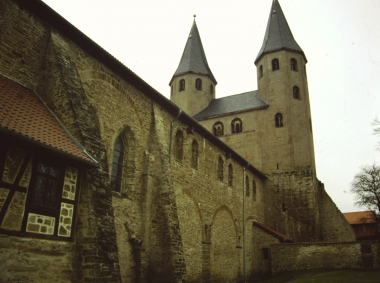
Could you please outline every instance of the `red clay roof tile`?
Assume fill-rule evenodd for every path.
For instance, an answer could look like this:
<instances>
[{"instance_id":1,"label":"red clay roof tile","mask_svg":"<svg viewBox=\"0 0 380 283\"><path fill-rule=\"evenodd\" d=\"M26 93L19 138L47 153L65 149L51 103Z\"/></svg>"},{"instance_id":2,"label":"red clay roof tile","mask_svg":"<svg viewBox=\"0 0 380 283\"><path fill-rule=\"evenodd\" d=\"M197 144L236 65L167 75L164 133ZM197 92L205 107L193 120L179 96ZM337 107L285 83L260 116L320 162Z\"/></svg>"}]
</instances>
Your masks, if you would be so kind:
<instances>
[{"instance_id":1,"label":"red clay roof tile","mask_svg":"<svg viewBox=\"0 0 380 283\"><path fill-rule=\"evenodd\" d=\"M355 224L371 223L375 223L376 221L376 217L374 212L372 211L359 211L361 212L357 212L343 213L344 216L350 225Z\"/></svg>"},{"instance_id":2,"label":"red clay roof tile","mask_svg":"<svg viewBox=\"0 0 380 283\"><path fill-rule=\"evenodd\" d=\"M72 156L94 164L97 162L93 160L77 146L61 126L56 119L33 92L18 84L10 80L0 76L0 127L7 130L23 136L63 152Z\"/></svg>"}]
</instances>

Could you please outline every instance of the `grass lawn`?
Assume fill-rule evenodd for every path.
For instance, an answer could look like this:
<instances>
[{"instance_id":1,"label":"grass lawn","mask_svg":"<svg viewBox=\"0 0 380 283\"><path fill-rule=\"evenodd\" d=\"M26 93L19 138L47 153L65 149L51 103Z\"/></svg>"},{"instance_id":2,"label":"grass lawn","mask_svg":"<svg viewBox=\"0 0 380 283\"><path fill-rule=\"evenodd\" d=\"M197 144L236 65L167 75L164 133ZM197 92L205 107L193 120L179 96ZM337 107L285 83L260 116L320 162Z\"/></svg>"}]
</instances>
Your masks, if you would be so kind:
<instances>
[{"instance_id":1,"label":"grass lawn","mask_svg":"<svg viewBox=\"0 0 380 283\"><path fill-rule=\"evenodd\" d=\"M309 271L301 271L293 273L285 273L281 274L269 279L261 281L259 282L268 283L380 283L380 271L367 271L345 270L311 270Z\"/></svg>"}]
</instances>

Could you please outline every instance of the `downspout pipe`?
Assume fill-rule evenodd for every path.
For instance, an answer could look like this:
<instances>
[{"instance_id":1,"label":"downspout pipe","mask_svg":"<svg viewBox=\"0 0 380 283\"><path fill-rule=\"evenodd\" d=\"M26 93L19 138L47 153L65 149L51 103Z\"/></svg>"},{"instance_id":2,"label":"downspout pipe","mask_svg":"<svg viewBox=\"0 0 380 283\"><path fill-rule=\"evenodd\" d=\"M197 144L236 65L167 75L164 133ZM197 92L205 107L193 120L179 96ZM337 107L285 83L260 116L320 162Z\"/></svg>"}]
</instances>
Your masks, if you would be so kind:
<instances>
[{"instance_id":1,"label":"downspout pipe","mask_svg":"<svg viewBox=\"0 0 380 283\"><path fill-rule=\"evenodd\" d=\"M242 192L243 204L243 245L243 273L244 281L242 282L246 283L247 282L246 279L246 225L245 221L246 215L245 217L246 205L245 199L246 179L246 170L249 168L250 164L248 163L246 168L243 169L243 188Z\"/></svg>"},{"instance_id":2,"label":"downspout pipe","mask_svg":"<svg viewBox=\"0 0 380 283\"><path fill-rule=\"evenodd\" d=\"M174 123L180 116L182 112L182 109L179 109L179 111L178 115L175 119L171 121L170 126L170 138L169 155L169 164L171 164L172 155L172 151L173 135L173 129Z\"/></svg>"}]
</instances>

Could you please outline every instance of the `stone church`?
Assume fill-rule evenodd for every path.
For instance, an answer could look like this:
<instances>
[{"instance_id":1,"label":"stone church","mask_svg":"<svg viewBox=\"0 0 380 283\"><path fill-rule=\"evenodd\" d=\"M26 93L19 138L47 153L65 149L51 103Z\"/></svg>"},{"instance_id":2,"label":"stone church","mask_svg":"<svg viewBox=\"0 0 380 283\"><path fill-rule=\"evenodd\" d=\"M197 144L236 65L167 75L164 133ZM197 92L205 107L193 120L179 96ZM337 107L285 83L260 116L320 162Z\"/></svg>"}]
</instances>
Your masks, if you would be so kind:
<instances>
[{"instance_id":1,"label":"stone church","mask_svg":"<svg viewBox=\"0 0 380 283\"><path fill-rule=\"evenodd\" d=\"M271 273L274 247L280 243L291 249L295 243L327 242L339 243L356 241L352 229L328 195L316 175L305 53L295 40L278 1L273 1L262 47L256 58L258 90L216 99L216 80L207 61L197 26L194 20L179 66L170 81L170 101L40 0L0 0L0 266L1 282L189 282L253 282L262 275Z\"/></svg>"}]
</instances>

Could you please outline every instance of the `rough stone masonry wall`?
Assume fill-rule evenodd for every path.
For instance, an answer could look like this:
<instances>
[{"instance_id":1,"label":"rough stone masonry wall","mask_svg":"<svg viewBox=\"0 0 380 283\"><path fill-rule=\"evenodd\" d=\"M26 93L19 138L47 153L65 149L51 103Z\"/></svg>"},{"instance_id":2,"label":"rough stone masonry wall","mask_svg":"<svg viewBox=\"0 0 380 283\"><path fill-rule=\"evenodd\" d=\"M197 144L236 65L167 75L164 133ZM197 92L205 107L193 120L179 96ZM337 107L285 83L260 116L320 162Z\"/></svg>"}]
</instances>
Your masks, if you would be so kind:
<instances>
[{"instance_id":1,"label":"rough stone masonry wall","mask_svg":"<svg viewBox=\"0 0 380 283\"><path fill-rule=\"evenodd\" d=\"M68 268L60 272L42 274L35 278L40 282L54 282L59 275L61 282L137 282L179 282L187 278L189 282L199 282L200 277L205 282L230 282L241 276L242 268L242 221L256 220L264 223L264 204L273 209L265 216L273 228L281 229L295 238L306 231L311 234L315 233L310 209L307 213L299 209L314 208L312 188L315 180L306 172L294 174L274 175L267 191L272 192L264 203L264 183L248 169L249 195L243 187L243 166L198 133L187 133L187 127L179 119L174 124L174 133L181 129L184 134L184 158L181 163L173 159L169 167L170 122L176 118L157 105L129 83L124 81L71 42L8 0L0 0L1 25L0 42L0 73L36 91L70 131L100 163L100 170L87 170L81 186L79 207L75 228L75 241L72 246L59 242L44 242L45 247L37 250L55 250L54 256L38 257L37 253L28 253L29 261L40 259L40 265L45 266L54 258ZM122 133L127 149L125 184L121 193L112 195L109 184L110 166L107 160L111 160L115 140ZM199 144L199 161L197 170L190 167L190 146L194 138ZM217 161L220 155L223 160L223 181L217 180ZM233 166L233 184L228 186L228 164ZM244 196L246 203L246 219L242 220L242 202ZM28 263L23 261L15 272L23 273ZM20 246L10 244L9 253L18 253ZM282 215L282 198L289 210ZM253 195L252 180L256 180L257 194ZM292 184L295 188L295 194L287 193ZM32 247L35 240L24 239ZM3 239L18 242L18 237Z\"/></svg>"},{"instance_id":2,"label":"rough stone masonry wall","mask_svg":"<svg viewBox=\"0 0 380 283\"><path fill-rule=\"evenodd\" d=\"M12 1L0 0L0 73L18 82L33 90L37 83L38 73L44 51L44 47L49 33L45 26L35 18L30 16L27 12L20 9ZM1 236L0 271L1 279L9 281L42 282L70 282L75 279L75 275L73 261L75 249L73 243L40 240L34 239L5 236Z\"/></svg>"},{"instance_id":3,"label":"rough stone masonry wall","mask_svg":"<svg viewBox=\"0 0 380 283\"><path fill-rule=\"evenodd\" d=\"M249 224L248 219L260 221L264 221L263 192L264 188L261 179L248 170L246 172L249 187L247 192L243 185L243 175L244 167L231 158L226 157L226 154L195 131L187 134L186 126L176 121L174 133L181 130L184 134L184 156L182 160L176 160L173 154L171 163L173 184L176 194L176 199L187 269L187 282L224 282L233 281L242 276L242 219L243 197L246 204L246 220ZM191 164L191 145L195 139L199 146L197 168L193 168ZM223 161L223 180L218 180L218 160L220 156ZM232 165L232 186L228 182L229 177L228 170L229 165ZM254 179L256 183L256 194L253 194L252 184ZM247 264L252 266L252 261Z\"/></svg>"},{"instance_id":4,"label":"rough stone masonry wall","mask_svg":"<svg viewBox=\"0 0 380 283\"><path fill-rule=\"evenodd\" d=\"M369 242L369 243L371 246L371 254L373 258L373 267L376 269L380 269L380 242L378 241L374 241L376 242ZM366 244L366 242L361 242L361 244Z\"/></svg>"},{"instance_id":5,"label":"rough stone masonry wall","mask_svg":"<svg viewBox=\"0 0 380 283\"><path fill-rule=\"evenodd\" d=\"M249 221L247 228L247 244L248 248L247 253L247 263L246 267L247 271L246 274L247 274L246 278L249 279L249 282L254 282L257 278L271 274L271 264L270 257L264 259L264 253L263 249L267 249L270 251L272 245L280 243L279 239L275 237L270 235L252 224L252 221Z\"/></svg>"},{"instance_id":6,"label":"rough stone masonry wall","mask_svg":"<svg viewBox=\"0 0 380 283\"><path fill-rule=\"evenodd\" d=\"M126 183L120 194L114 194L113 203L118 246L120 251L119 257L122 282L146 281L153 280L157 282L163 278L169 282L186 278L187 282L194 282L215 280L235 280L241 273L241 259L242 199L245 195L247 208L246 218L263 221L263 185L259 177L255 176L248 169L249 193L243 187L243 167L234 160L226 157L226 153L220 150L197 132L187 133L188 126L182 123L180 119L175 121L173 135L180 129L184 134L183 161L177 161L172 151L171 167L169 166L170 125L175 117L156 105L134 87L119 78L80 50L76 50L76 64L87 96L94 109L103 141L107 149L107 157L111 158L115 138L121 134L124 138L128 157L126 161L127 173ZM198 141L199 149L198 169L191 168L191 145L194 140ZM219 155L224 160L224 182L217 180L217 162ZM228 185L228 164L233 165L233 186ZM257 187L255 196L252 187L254 179Z\"/></svg>"},{"instance_id":7,"label":"rough stone masonry wall","mask_svg":"<svg viewBox=\"0 0 380 283\"><path fill-rule=\"evenodd\" d=\"M73 243L34 239L23 238L0 235L0 282L38 282L45 283L54 282L61 283L74 282L75 278L73 271L72 260L74 249Z\"/></svg>"},{"instance_id":8,"label":"rough stone masonry wall","mask_svg":"<svg viewBox=\"0 0 380 283\"><path fill-rule=\"evenodd\" d=\"M119 257L123 282L181 282L185 272L174 193L168 173L168 128L162 126L162 119L159 114L160 109L140 91L123 80L82 51L77 49L76 62L82 82L88 98L95 111L102 139L107 149L107 158L112 159L114 143L116 138L121 135L125 144L125 169L123 173L123 185L121 193L113 193L112 203L115 210L115 221L118 245L120 250ZM110 166L108 170L110 175Z\"/></svg>"},{"instance_id":9,"label":"rough stone masonry wall","mask_svg":"<svg viewBox=\"0 0 380 283\"><path fill-rule=\"evenodd\" d=\"M320 268L329 269L360 269L363 267L362 262L362 256L360 243L354 242L349 243L332 243L288 244L283 244L273 245L271 248L272 270L272 275L282 271L291 271Z\"/></svg>"},{"instance_id":10,"label":"rough stone masonry wall","mask_svg":"<svg viewBox=\"0 0 380 283\"><path fill-rule=\"evenodd\" d=\"M356 239L354 231L350 224L347 221L325 190L323 184L319 182L318 187L318 197L320 213L321 230L322 236L321 240L329 242L338 241L355 241Z\"/></svg>"},{"instance_id":11,"label":"rough stone masonry wall","mask_svg":"<svg viewBox=\"0 0 380 283\"><path fill-rule=\"evenodd\" d=\"M268 175L267 187L265 194L266 209L265 216L266 224L278 231L286 235L297 242L304 241L320 241L319 210L317 196L317 179L311 171L306 170L304 171L292 172L273 174Z\"/></svg>"},{"instance_id":12,"label":"rough stone masonry wall","mask_svg":"<svg viewBox=\"0 0 380 283\"><path fill-rule=\"evenodd\" d=\"M47 54L44 59L43 63L41 83L37 86L38 92L48 104L51 109L56 109L56 114L68 129L75 129L72 133L84 145L88 152L100 162L100 168L86 171L85 179L82 183L76 230L76 256L79 278L91 282L99 280L106 282L120 282L115 229L113 222L113 212L111 194L109 183L108 165L106 151L101 139L100 132L96 124L97 116L87 97L78 73L75 58L75 49L63 38L52 30Z\"/></svg>"},{"instance_id":13,"label":"rough stone masonry wall","mask_svg":"<svg viewBox=\"0 0 380 283\"><path fill-rule=\"evenodd\" d=\"M252 164L254 166L259 170L262 170L262 156L261 141L259 133L259 128L263 126L258 122L260 117L260 112L264 110L259 110L255 111L252 111L236 113L198 121L203 126L211 132L213 132L213 125L218 122L222 123L224 127L224 134L219 138ZM238 117L242 122L242 133L232 133L231 122Z\"/></svg>"},{"instance_id":14,"label":"rough stone masonry wall","mask_svg":"<svg viewBox=\"0 0 380 283\"><path fill-rule=\"evenodd\" d=\"M61 264L72 267L69 281L104 282L134 281L147 282L180 282L186 275L182 244L185 243L185 257L189 258L189 279L196 283L201 275L206 280L235 280L241 273L241 201L244 195L243 180L243 168L235 161L226 159L226 154L195 132L200 148L199 167L196 172L188 166L189 146L193 136L186 137L186 152L184 162L181 166L173 160L172 172L168 166L170 122L175 118L156 105L142 93L100 64L75 45L10 1L2 0L1 64L0 69L2 74L35 90L71 133L100 163L100 170L88 170L82 182L75 229L75 242L71 250L57 251L57 257L61 256ZM115 138L121 134L125 139L128 154L125 186L120 194L111 195L109 184L110 165L107 161L111 159ZM263 221L262 193L263 187L258 177L248 172L251 191L253 178L257 180L257 193L254 200L252 191L247 198L247 218ZM199 221L196 246L202 249L202 253L192 254L192 224ZM218 155L224 159L224 182L216 180L216 163ZM229 163L233 164L234 176L233 186L227 186L227 167ZM52 282L59 273L47 273L46 280ZM187 207L190 200L195 209L187 215ZM186 131L187 127L177 121L176 128ZM183 242L179 229L190 232L183 234ZM44 256L47 265L49 258ZM66 280L67 274L60 279ZM36 278L41 282L46 279ZM119 272L119 261L122 266Z\"/></svg>"},{"instance_id":15,"label":"rough stone masonry wall","mask_svg":"<svg viewBox=\"0 0 380 283\"><path fill-rule=\"evenodd\" d=\"M157 272L164 274L162 263L172 260L164 257L163 249L169 251L180 242L183 246L186 268L187 282L199 282L200 278L210 281L210 277L234 280L241 274L241 242L242 200L244 195L247 207L247 218L263 221L263 185L260 179L247 169L249 184L248 196L243 185L243 167L234 160L226 157L226 153L220 150L197 132L187 133L187 126L176 120L174 124L173 136L179 129L184 133L183 161L177 161L172 155L171 168L167 167L169 162L170 124L176 118L152 103L141 93L129 85L121 81L114 75L85 55L78 52L77 63L86 93L97 114L99 126L103 140L107 148L107 155L111 158L114 140L120 134L125 134L128 155L133 157L127 163L132 162L133 175L120 195L114 193L113 202L119 249L124 252L119 254L122 281L147 280L153 275L157 283ZM178 212L181 240L173 239L174 235L158 229L161 224L162 228L170 222L175 226L175 206ZM191 145L194 140L198 141L199 149L198 169L193 169L190 164L191 154ZM217 162L219 155L224 160L224 182L217 180ZM233 165L233 186L228 186L228 164ZM173 208L170 218L163 221L163 216ZM253 195L252 181L256 181L256 194ZM177 194L175 199L171 196L171 185ZM171 205L165 211L161 200ZM161 266L161 271L153 270L153 266ZM166 256L177 256L169 252ZM114 116L115 111L120 117Z\"/></svg>"},{"instance_id":16,"label":"rough stone masonry wall","mask_svg":"<svg viewBox=\"0 0 380 283\"><path fill-rule=\"evenodd\" d=\"M355 241L355 236L351 227L347 222L340 211L325 190L323 184L318 181L314 174L310 171L305 170L300 172L294 172L275 174L270 174L268 178L268 189L265 191L267 207L266 212L266 223L276 230L281 232L298 242L313 241L344 242Z\"/></svg>"},{"instance_id":17,"label":"rough stone masonry wall","mask_svg":"<svg viewBox=\"0 0 380 283\"><path fill-rule=\"evenodd\" d=\"M46 25L11 1L0 0L0 18L1 24L0 43L0 73L25 86L36 90L50 108L56 110L56 114L63 123L72 133L100 163L100 170L87 170L83 179L80 191L79 204L75 226L75 242L72 249L67 249L64 242L56 241L44 241L44 247L35 247L34 252L29 253L28 261L20 261L19 269L13 269L13 279L18 278L20 273L26 278L33 279L37 282L75 282L79 281L94 282L119 282L120 278L118 264L116 238L113 220L113 211L111 203L111 193L109 187L108 166L105 153L105 149L101 142L99 131L96 127L94 113L86 97L77 73L74 58L70 44L53 31ZM40 267L51 265L54 258L60 265L72 267L60 270L49 272L27 273L28 262L38 261ZM43 250L54 250L53 256L39 256ZM35 245L36 240L24 238L24 247L28 241L31 248ZM18 253L19 246L13 245L14 252ZM12 241L17 242L18 238L14 237Z\"/></svg>"}]
</instances>

